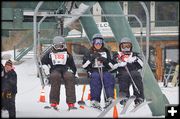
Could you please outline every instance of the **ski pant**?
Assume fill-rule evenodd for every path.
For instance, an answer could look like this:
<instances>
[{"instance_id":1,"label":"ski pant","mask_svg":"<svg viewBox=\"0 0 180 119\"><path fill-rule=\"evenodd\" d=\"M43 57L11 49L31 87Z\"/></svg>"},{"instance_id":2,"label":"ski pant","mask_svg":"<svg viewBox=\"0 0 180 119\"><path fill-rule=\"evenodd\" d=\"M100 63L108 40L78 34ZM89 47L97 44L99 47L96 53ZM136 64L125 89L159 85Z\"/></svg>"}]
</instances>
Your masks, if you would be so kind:
<instances>
[{"instance_id":1,"label":"ski pant","mask_svg":"<svg viewBox=\"0 0 180 119\"><path fill-rule=\"evenodd\" d=\"M143 85L142 78L139 72L135 71L132 71L130 72L134 82L137 87L137 89L135 87L128 73L126 72L121 72L121 73L117 75L117 77L119 81L119 88L120 96L127 97L131 96L130 95L129 89L131 84L132 84L133 88L133 92L136 97L136 98L140 98L144 99L144 90ZM140 95L137 90L138 89L140 93Z\"/></svg>"},{"instance_id":2,"label":"ski pant","mask_svg":"<svg viewBox=\"0 0 180 119\"><path fill-rule=\"evenodd\" d=\"M101 101L101 97L100 99L101 96L102 84L99 72L94 71L96 72L92 72L90 76L91 80L90 81L90 88L91 96L91 100L95 100L99 102ZM112 74L106 71L104 72L103 73L103 82L105 90L105 93L108 99L110 97L114 98L114 92L115 80Z\"/></svg>"},{"instance_id":3,"label":"ski pant","mask_svg":"<svg viewBox=\"0 0 180 119\"><path fill-rule=\"evenodd\" d=\"M4 95L2 98L2 107L7 110L9 114L9 118L16 118L16 113L15 98L16 94L10 93L6 94L2 94Z\"/></svg>"},{"instance_id":4,"label":"ski pant","mask_svg":"<svg viewBox=\"0 0 180 119\"><path fill-rule=\"evenodd\" d=\"M60 88L62 81L62 79L64 79L64 83L66 92L66 103L74 103L76 102L75 87L75 81L73 73L67 71L63 73L63 74L55 70L53 70L50 74L51 89L50 90L50 103L55 103L59 104L60 100Z\"/></svg>"}]
</instances>

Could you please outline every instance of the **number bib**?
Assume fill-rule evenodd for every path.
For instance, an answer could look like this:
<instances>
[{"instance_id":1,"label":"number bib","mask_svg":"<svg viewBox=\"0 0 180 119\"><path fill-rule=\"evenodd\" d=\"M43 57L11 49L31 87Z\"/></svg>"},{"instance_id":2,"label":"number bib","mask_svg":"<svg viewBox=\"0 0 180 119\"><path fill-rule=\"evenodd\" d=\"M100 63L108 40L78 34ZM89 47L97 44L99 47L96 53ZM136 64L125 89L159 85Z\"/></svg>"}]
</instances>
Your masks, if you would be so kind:
<instances>
[{"instance_id":1,"label":"number bib","mask_svg":"<svg viewBox=\"0 0 180 119\"><path fill-rule=\"evenodd\" d=\"M50 54L53 65L65 65L67 60L67 54L68 56L67 52L59 52L57 53L52 53Z\"/></svg>"}]
</instances>

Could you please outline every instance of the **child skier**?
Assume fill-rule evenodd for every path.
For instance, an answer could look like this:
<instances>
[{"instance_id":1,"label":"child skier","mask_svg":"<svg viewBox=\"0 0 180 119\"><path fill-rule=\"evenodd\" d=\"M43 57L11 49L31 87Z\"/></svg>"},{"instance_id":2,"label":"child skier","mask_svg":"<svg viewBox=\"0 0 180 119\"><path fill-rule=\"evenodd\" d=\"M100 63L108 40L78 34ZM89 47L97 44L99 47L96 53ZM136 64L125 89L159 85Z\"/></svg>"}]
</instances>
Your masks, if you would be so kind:
<instances>
[{"instance_id":1,"label":"child skier","mask_svg":"<svg viewBox=\"0 0 180 119\"><path fill-rule=\"evenodd\" d=\"M51 86L50 95L50 103L52 107L57 107L60 101L60 86L62 82L62 78L64 80L66 92L66 102L70 110L71 109L77 109L74 104L76 102L75 85L75 77L78 77L77 70L72 56L67 50L65 40L64 38L60 36L56 36L53 40L53 44L51 50L50 50L41 58L42 65L50 65L50 76L49 78Z\"/></svg>"},{"instance_id":2,"label":"child skier","mask_svg":"<svg viewBox=\"0 0 180 119\"><path fill-rule=\"evenodd\" d=\"M128 98L126 99L121 101L120 104L124 105L129 97L130 96L129 89L129 88L132 83L133 89L134 94L136 97L135 101L134 101L136 105L141 103L144 101L144 97L143 86L142 78L139 71L138 70L142 68L143 64L142 60L141 59L138 55L139 54L132 51L132 46L133 48L131 41L128 37L124 37L120 42L119 47L119 52L117 52L114 56L113 60L115 63L114 68L117 69L117 77L119 81L119 84L120 96ZM133 80L131 80L130 74L131 75ZM128 72L129 70L129 74Z\"/></svg>"},{"instance_id":3,"label":"child skier","mask_svg":"<svg viewBox=\"0 0 180 119\"><path fill-rule=\"evenodd\" d=\"M92 39L92 46L87 53L86 52L83 58L83 65L82 67L87 70L88 73L91 80L90 81L91 103L91 107L97 108L101 110L102 109L100 105L101 97L101 93L102 87L104 91L105 101L106 101L105 106L106 107L111 103L114 97L114 90L115 80L114 78L108 70L112 68L113 68L113 64L111 62L111 58L110 53L107 48L104 47L104 40L101 34L95 34Z\"/></svg>"}]
</instances>

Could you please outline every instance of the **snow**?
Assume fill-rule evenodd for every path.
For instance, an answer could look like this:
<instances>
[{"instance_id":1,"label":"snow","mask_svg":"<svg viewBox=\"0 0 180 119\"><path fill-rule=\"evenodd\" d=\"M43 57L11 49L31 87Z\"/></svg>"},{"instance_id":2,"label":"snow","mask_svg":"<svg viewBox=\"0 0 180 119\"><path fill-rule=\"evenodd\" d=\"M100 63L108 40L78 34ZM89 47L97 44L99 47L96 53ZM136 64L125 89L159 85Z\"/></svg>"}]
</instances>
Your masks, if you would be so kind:
<instances>
[{"instance_id":1,"label":"snow","mask_svg":"<svg viewBox=\"0 0 180 119\"><path fill-rule=\"evenodd\" d=\"M66 117L73 118L77 117L84 118L86 117L91 118L99 116L99 112L92 109L86 107L83 109L79 108L79 106L76 102L75 105L79 109L75 110L67 111L68 107L66 103L65 89L63 84L61 87L60 104L59 106L60 110L58 111L43 108L44 106L49 105L49 96L50 86L46 86L44 90L45 90L45 98L46 102L45 103L39 102L40 95L41 91L41 85L40 81L37 77L37 71L34 59L34 58L31 54L31 56L24 57L21 64L15 65L14 65L18 78L17 86L18 88L18 92L16 96L16 115L18 118L27 117L50 117L59 118ZM119 103L116 106L118 110L118 117L153 117L148 105L144 106L137 111L138 112L132 113L128 111L133 108L133 105L130 106L129 109L126 114L120 116L120 112L122 109ZM172 87L170 83L168 87L167 88L163 87L163 86L162 82L159 82L159 85L162 90L162 91L167 97L171 105L172 104L179 104L179 92L178 87ZM5 51L7 52L2 52L1 56L6 55L5 59L1 60L3 64L4 64L7 59L10 58L14 61L13 58L13 51ZM81 98L83 85L76 85L76 99L78 102ZM90 102L87 99L89 91L89 85L87 85L86 88L84 96L84 100L85 100L88 106ZM107 113L105 117L109 117L112 118L113 116L113 109ZM8 115L7 111L2 111L1 116L2 117L8 117ZM101 103L101 106L104 106L104 101L102 99ZM103 95L100 98L103 99ZM165 117L163 116L157 116L160 117ZM132 87L131 90L132 92Z\"/></svg>"}]
</instances>

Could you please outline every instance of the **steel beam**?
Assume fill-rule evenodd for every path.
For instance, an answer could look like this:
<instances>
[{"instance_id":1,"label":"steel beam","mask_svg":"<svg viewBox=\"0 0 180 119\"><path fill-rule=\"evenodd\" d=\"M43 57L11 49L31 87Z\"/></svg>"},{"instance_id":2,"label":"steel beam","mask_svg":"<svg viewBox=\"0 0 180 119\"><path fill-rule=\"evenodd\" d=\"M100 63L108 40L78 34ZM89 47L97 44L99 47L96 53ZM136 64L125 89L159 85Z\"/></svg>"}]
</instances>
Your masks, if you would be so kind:
<instances>
[{"instance_id":1,"label":"steel beam","mask_svg":"<svg viewBox=\"0 0 180 119\"><path fill-rule=\"evenodd\" d=\"M81 16L83 17L80 17L80 22L82 25L85 31L89 41L91 41L93 35L97 33L101 33L100 32L93 17L94 16L85 17ZM83 14L86 15L91 15L90 9L91 9L96 2L83 2L85 5L88 5L89 7L89 9ZM78 2L75 3L78 5L80 5L82 2Z\"/></svg>"}]
</instances>

